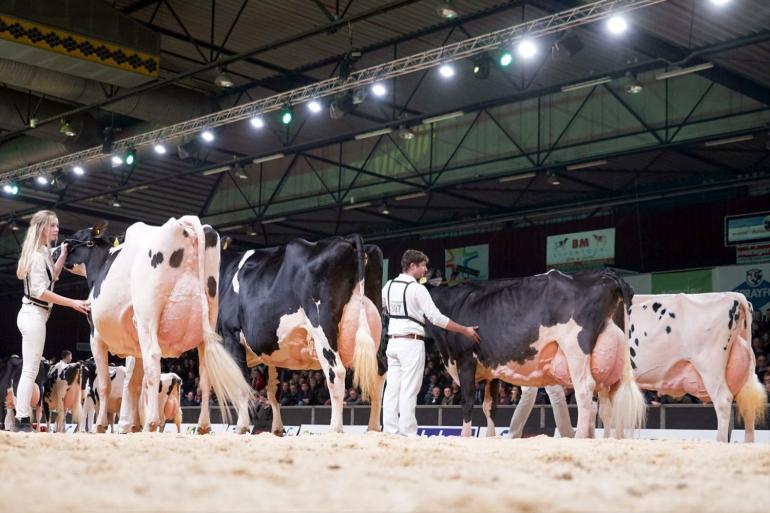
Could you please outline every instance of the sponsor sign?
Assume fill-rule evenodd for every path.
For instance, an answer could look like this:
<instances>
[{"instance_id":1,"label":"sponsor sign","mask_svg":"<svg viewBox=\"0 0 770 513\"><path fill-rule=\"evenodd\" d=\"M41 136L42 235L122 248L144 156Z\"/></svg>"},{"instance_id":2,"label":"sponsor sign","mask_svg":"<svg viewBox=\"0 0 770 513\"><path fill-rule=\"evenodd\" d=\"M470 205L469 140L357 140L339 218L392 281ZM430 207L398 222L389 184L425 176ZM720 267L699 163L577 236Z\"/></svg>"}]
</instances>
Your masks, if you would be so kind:
<instances>
[{"instance_id":1,"label":"sponsor sign","mask_svg":"<svg viewBox=\"0 0 770 513\"><path fill-rule=\"evenodd\" d=\"M642 429L634 432L634 439L656 440L660 439L677 440L697 440L716 441L717 430L664 429ZM762 443L766 443L770 442L770 431L766 430L755 430L755 442ZM745 430L732 430L730 436L730 443L743 443L745 439ZM598 427L595 431L596 440L603 438L603 429ZM554 430L554 438L560 438L558 430Z\"/></svg>"},{"instance_id":2,"label":"sponsor sign","mask_svg":"<svg viewBox=\"0 0 770 513\"><path fill-rule=\"evenodd\" d=\"M314 424L304 424L299 427L298 436L307 435L319 435L328 433L330 425L326 424L322 425ZM347 425L342 427L345 434L350 434L361 435L367 432L367 425Z\"/></svg>"},{"instance_id":3,"label":"sponsor sign","mask_svg":"<svg viewBox=\"0 0 770 513\"><path fill-rule=\"evenodd\" d=\"M458 437L461 436L462 427L457 426L419 426L416 434L421 437L446 436ZM478 433L478 427L473 426L471 429L471 437L476 437Z\"/></svg>"},{"instance_id":4,"label":"sponsor sign","mask_svg":"<svg viewBox=\"0 0 770 513\"><path fill-rule=\"evenodd\" d=\"M658 294L681 293L704 293L712 291L712 269L703 269L699 270L687 271L680 272L652 273L652 294Z\"/></svg>"},{"instance_id":5,"label":"sponsor sign","mask_svg":"<svg viewBox=\"0 0 770 513\"><path fill-rule=\"evenodd\" d=\"M181 423L181 434L197 434L198 427L197 424L185 423ZM213 435L225 433L227 431L228 425L224 424L211 424L211 433L209 433ZM169 425L167 422L163 432L167 432ZM171 432L177 432L175 427L172 423L173 431Z\"/></svg>"},{"instance_id":6,"label":"sponsor sign","mask_svg":"<svg viewBox=\"0 0 770 513\"><path fill-rule=\"evenodd\" d=\"M764 311L770 307L770 264L757 264L753 265L717 267L714 271L715 291L732 291L742 293L752 305L754 309Z\"/></svg>"},{"instance_id":7,"label":"sponsor sign","mask_svg":"<svg viewBox=\"0 0 770 513\"><path fill-rule=\"evenodd\" d=\"M555 266L562 270L569 269L576 269L599 266L605 263L613 263L615 254L615 228L604 229L558 235L547 237L546 262L547 267Z\"/></svg>"},{"instance_id":8,"label":"sponsor sign","mask_svg":"<svg viewBox=\"0 0 770 513\"><path fill-rule=\"evenodd\" d=\"M741 264L765 262L770 262L770 243L761 243L763 244L741 245L736 248L736 263Z\"/></svg>"},{"instance_id":9,"label":"sponsor sign","mask_svg":"<svg viewBox=\"0 0 770 513\"><path fill-rule=\"evenodd\" d=\"M467 280L485 280L489 279L489 246L486 244L445 250L445 276L449 283L452 284Z\"/></svg>"},{"instance_id":10,"label":"sponsor sign","mask_svg":"<svg viewBox=\"0 0 770 513\"><path fill-rule=\"evenodd\" d=\"M495 436L508 437L510 433L509 427L495 427ZM482 426L477 428L473 428L478 430L478 438L482 438L487 436L487 430L488 430L487 426Z\"/></svg>"},{"instance_id":11,"label":"sponsor sign","mask_svg":"<svg viewBox=\"0 0 770 513\"><path fill-rule=\"evenodd\" d=\"M725 216L725 245L729 246L733 245L749 243L770 242L770 211L762 212L736 216Z\"/></svg>"}]
</instances>

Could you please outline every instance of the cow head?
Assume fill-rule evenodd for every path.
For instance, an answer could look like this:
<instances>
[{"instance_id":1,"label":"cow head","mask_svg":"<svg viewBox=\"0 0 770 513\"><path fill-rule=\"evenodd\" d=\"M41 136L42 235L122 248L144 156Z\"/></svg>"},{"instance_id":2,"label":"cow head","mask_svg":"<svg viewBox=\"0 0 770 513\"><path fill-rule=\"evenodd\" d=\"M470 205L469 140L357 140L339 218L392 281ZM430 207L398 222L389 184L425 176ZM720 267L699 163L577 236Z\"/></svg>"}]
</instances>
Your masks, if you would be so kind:
<instances>
[{"instance_id":1,"label":"cow head","mask_svg":"<svg viewBox=\"0 0 770 513\"><path fill-rule=\"evenodd\" d=\"M102 221L90 228L82 229L76 232L69 238L63 242L68 245L68 252L64 267L70 272L86 278L87 272L88 263L94 252L94 248L99 248L106 252L111 246L107 233L107 221ZM55 261L58 257L58 247L53 256Z\"/></svg>"}]
</instances>

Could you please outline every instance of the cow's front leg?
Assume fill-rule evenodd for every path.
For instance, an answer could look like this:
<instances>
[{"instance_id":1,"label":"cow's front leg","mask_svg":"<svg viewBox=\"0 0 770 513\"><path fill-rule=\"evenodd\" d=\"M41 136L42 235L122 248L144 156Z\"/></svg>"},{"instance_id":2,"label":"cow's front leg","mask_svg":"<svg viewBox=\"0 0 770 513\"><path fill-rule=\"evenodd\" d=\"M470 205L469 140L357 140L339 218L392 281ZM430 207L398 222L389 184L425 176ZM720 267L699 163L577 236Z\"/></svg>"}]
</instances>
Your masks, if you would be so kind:
<instances>
[{"instance_id":1,"label":"cow's front leg","mask_svg":"<svg viewBox=\"0 0 770 513\"><path fill-rule=\"evenodd\" d=\"M100 398L105 398L109 396L111 381L109 378L108 361L108 352L107 347L102 338L95 329L90 340L91 349L96 367L96 373L98 379L92 379L92 387L96 381L97 392ZM96 433L105 433L108 424L107 405L107 400L100 400L98 406L99 406L96 424Z\"/></svg>"},{"instance_id":2,"label":"cow's front leg","mask_svg":"<svg viewBox=\"0 0 770 513\"><path fill-rule=\"evenodd\" d=\"M157 330L153 327L147 328L138 328L142 358L142 365L144 372L144 388L148 409L144 427L144 431L154 432L160 427L160 415L158 399L160 380L160 349L157 339L154 334ZM203 347L199 347L199 352L202 348Z\"/></svg>"},{"instance_id":3,"label":"cow's front leg","mask_svg":"<svg viewBox=\"0 0 770 513\"><path fill-rule=\"evenodd\" d=\"M590 423L592 419L592 405L594 392L596 384L591 372L590 355L583 354L578 345L576 335L573 340L561 347L570 347L574 348L573 354L566 354L568 367L571 378L573 382L575 395L578 408L578 419L575 438L588 438L590 435Z\"/></svg>"},{"instance_id":4,"label":"cow's front leg","mask_svg":"<svg viewBox=\"0 0 770 513\"><path fill-rule=\"evenodd\" d=\"M335 432L339 433L343 432L343 405L345 390L345 384L346 370L342 363L339 353L331 349L327 336L322 327L312 327L312 325L308 325L307 329L313 341L317 355L321 365L322 370L326 378L327 384L330 394L331 405L332 411L330 425L330 432Z\"/></svg>"},{"instance_id":5,"label":"cow's front leg","mask_svg":"<svg viewBox=\"0 0 770 513\"><path fill-rule=\"evenodd\" d=\"M472 430L472 416L474 401L476 364L475 357L470 353L466 353L460 357L458 364L458 371L462 395L462 406L463 424L461 434L464 437L470 437Z\"/></svg>"},{"instance_id":6,"label":"cow's front leg","mask_svg":"<svg viewBox=\"0 0 770 513\"><path fill-rule=\"evenodd\" d=\"M267 396L272 412L272 419L271 432L277 436L283 436L284 428L281 415L280 404L278 396L280 388L280 383L278 379L278 374L276 366L268 366Z\"/></svg>"},{"instance_id":7,"label":"cow's front leg","mask_svg":"<svg viewBox=\"0 0 770 513\"><path fill-rule=\"evenodd\" d=\"M210 399L211 383L205 361L205 344L200 344L197 349L198 353L199 367L199 387L201 391L201 406L197 430L197 434L209 434L211 431L210 408Z\"/></svg>"},{"instance_id":8,"label":"cow's front leg","mask_svg":"<svg viewBox=\"0 0 770 513\"><path fill-rule=\"evenodd\" d=\"M126 360L126 377L124 381L122 397L118 424L119 433L123 434L133 432L141 431L141 425L139 421L139 400L144 374L143 364L141 359L129 356ZM101 410L101 403L105 403L105 408L108 401L107 397L100 396L100 412Z\"/></svg>"},{"instance_id":9,"label":"cow's front leg","mask_svg":"<svg viewBox=\"0 0 770 513\"><path fill-rule=\"evenodd\" d=\"M485 384L485 393L482 407L487 421L487 437L492 437L496 436L494 417L496 413L497 399L499 387L499 380L495 379L488 379Z\"/></svg>"}]
</instances>

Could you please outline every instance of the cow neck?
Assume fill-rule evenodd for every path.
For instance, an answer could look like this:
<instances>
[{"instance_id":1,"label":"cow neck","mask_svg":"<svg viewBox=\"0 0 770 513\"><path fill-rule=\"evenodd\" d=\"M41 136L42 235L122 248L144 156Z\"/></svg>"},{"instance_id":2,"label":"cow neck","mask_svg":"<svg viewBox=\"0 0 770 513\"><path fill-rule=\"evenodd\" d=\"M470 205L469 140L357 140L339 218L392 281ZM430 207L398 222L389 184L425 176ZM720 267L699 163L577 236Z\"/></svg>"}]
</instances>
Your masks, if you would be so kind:
<instances>
[{"instance_id":1,"label":"cow neck","mask_svg":"<svg viewBox=\"0 0 770 513\"><path fill-rule=\"evenodd\" d=\"M101 274L101 271L105 264L109 255L110 246L102 246L97 244L91 249L89 258L86 264L86 273L89 290L92 290L96 281Z\"/></svg>"}]
</instances>

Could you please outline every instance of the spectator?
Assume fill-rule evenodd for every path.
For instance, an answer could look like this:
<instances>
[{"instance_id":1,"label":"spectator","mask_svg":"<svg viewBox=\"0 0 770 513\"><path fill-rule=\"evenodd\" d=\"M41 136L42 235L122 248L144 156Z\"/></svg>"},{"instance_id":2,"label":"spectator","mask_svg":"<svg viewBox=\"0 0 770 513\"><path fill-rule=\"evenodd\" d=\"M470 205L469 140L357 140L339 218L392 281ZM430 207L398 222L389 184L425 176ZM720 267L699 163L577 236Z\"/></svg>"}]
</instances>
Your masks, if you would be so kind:
<instances>
[{"instance_id":1,"label":"spectator","mask_svg":"<svg viewBox=\"0 0 770 513\"><path fill-rule=\"evenodd\" d=\"M769 397L770 395L770 372L766 372L764 376L764 385L766 390L768 394Z\"/></svg>"},{"instance_id":2,"label":"spectator","mask_svg":"<svg viewBox=\"0 0 770 513\"><path fill-rule=\"evenodd\" d=\"M498 390L497 405L508 405L512 404L511 402L511 398L509 394L508 386L504 384L500 384Z\"/></svg>"},{"instance_id":3,"label":"spectator","mask_svg":"<svg viewBox=\"0 0 770 513\"><path fill-rule=\"evenodd\" d=\"M439 386L439 398L441 394L440 391L441 389L438 378L438 376L435 372L431 373L428 379L428 382L423 385L425 389L423 396L422 404L431 404L430 402L433 396L433 389Z\"/></svg>"},{"instance_id":4,"label":"spectator","mask_svg":"<svg viewBox=\"0 0 770 513\"><path fill-rule=\"evenodd\" d=\"M199 406L200 402L196 399L194 394L192 391L188 391L182 398L181 403L182 406Z\"/></svg>"},{"instance_id":5,"label":"spectator","mask_svg":"<svg viewBox=\"0 0 770 513\"><path fill-rule=\"evenodd\" d=\"M443 396L441 402L441 406L446 406L453 405L454 398L452 392L452 388L450 387L445 387L443 391Z\"/></svg>"},{"instance_id":6,"label":"spectator","mask_svg":"<svg viewBox=\"0 0 770 513\"><path fill-rule=\"evenodd\" d=\"M432 387L430 396L427 399L426 404L433 405L440 405L442 402L442 389L438 386Z\"/></svg>"},{"instance_id":7,"label":"spectator","mask_svg":"<svg viewBox=\"0 0 770 513\"><path fill-rule=\"evenodd\" d=\"M309 384L307 382L303 382L300 386L299 399L298 405L302 406L313 405L314 403L314 395L310 388Z\"/></svg>"},{"instance_id":8,"label":"spectator","mask_svg":"<svg viewBox=\"0 0 770 513\"><path fill-rule=\"evenodd\" d=\"M511 402L510 404L518 404L519 400L521 396L521 388L518 386L513 386L511 390L511 396L510 394Z\"/></svg>"},{"instance_id":9,"label":"spectator","mask_svg":"<svg viewBox=\"0 0 770 513\"><path fill-rule=\"evenodd\" d=\"M765 352L764 345L761 336L754 336L752 343L752 348L756 357L756 355L761 354ZM757 329L752 333L758 334Z\"/></svg>"},{"instance_id":10,"label":"spectator","mask_svg":"<svg viewBox=\"0 0 770 513\"><path fill-rule=\"evenodd\" d=\"M462 403L462 396L460 387L456 383L452 382L451 386L453 399L453 405L461 405Z\"/></svg>"},{"instance_id":11,"label":"spectator","mask_svg":"<svg viewBox=\"0 0 770 513\"><path fill-rule=\"evenodd\" d=\"M352 387L351 387L348 392L348 397L346 401L345 400L345 404L352 405L356 405L361 404L361 399L356 389Z\"/></svg>"},{"instance_id":12,"label":"spectator","mask_svg":"<svg viewBox=\"0 0 770 513\"><path fill-rule=\"evenodd\" d=\"M768 368L768 364L767 355L763 353L761 353L756 356L756 373L760 382L762 382L767 372Z\"/></svg>"}]
</instances>

